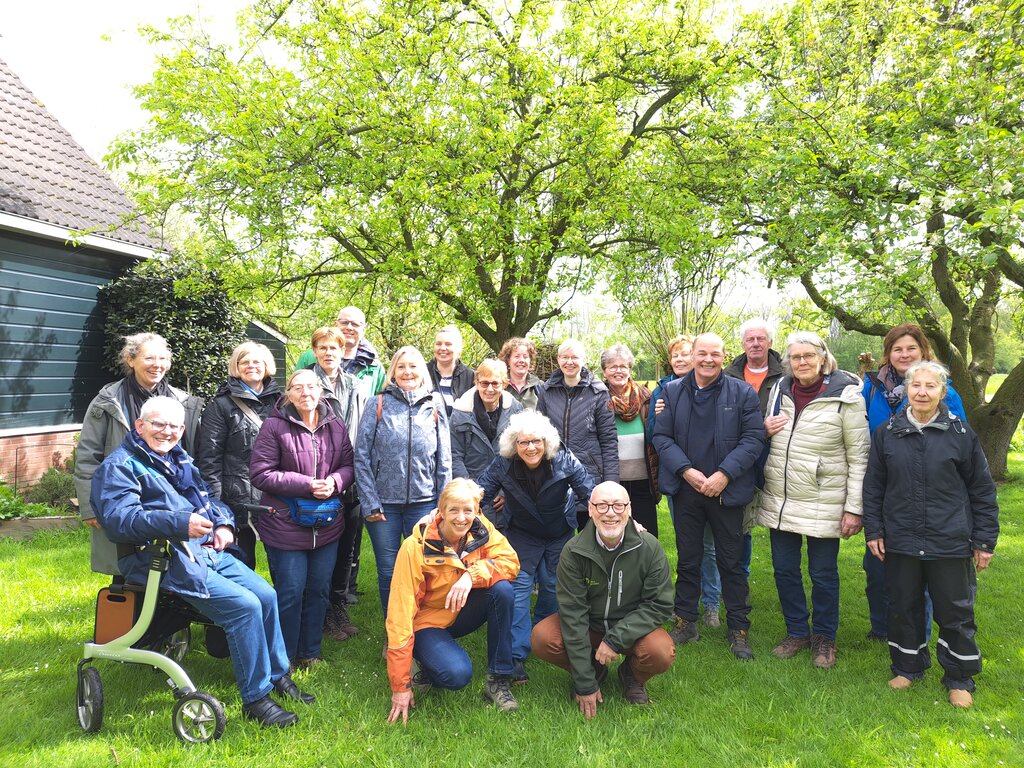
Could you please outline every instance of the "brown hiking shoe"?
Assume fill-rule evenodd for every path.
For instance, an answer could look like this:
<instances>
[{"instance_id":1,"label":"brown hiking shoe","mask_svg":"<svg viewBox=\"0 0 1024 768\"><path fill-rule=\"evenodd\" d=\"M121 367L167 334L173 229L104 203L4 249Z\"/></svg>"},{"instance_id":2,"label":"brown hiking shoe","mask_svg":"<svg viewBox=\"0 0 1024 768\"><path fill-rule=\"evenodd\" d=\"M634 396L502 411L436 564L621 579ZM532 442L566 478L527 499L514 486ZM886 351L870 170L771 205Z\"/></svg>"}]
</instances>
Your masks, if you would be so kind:
<instances>
[{"instance_id":1,"label":"brown hiking shoe","mask_svg":"<svg viewBox=\"0 0 1024 768\"><path fill-rule=\"evenodd\" d=\"M674 618L675 624L673 628L669 633L671 638L676 645L680 645L699 639L699 632L696 623L687 620L675 614Z\"/></svg>"},{"instance_id":2,"label":"brown hiking shoe","mask_svg":"<svg viewBox=\"0 0 1024 768\"><path fill-rule=\"evenodd\" d=\"M753 653L749 643L749 639L748 630L738 629L736 630L730 630L728 634L728 641L732 652L735 657L740 660L753 660Z\"/></svg>"},{"instance_id":3,"label":"brown hiking shoe","mask_svg":"<svg viewBox=\"0 0 1024 768\"><path fill-rule=\"evenodd\" d=\"M835 666L836 660L836 648L835 641L822 635L812 635L810 642L811 646L812 662L815 667L821 669L830 669Z\"/></svg>"},{"instance_id":4,"label":"brown hiking shoe","mask_svg":"<svg viewBox=\"0 0 1024 768\"><path fill-rule=\"evenodd\" d=\"M623 696L626 701L635 705L646 705L650 703L650 698L647 692L644 684L639 682L635 677L632 671L628 657L620 665L618 669L618 675L622 686Z\"/></svg>"},{"instance_id":5,"label":"brown hiking shoe","mask_svg":"<svg viewBox=\"0 0 1024 768\"><path fill-rule=\"evenodd\" d=\"M809 647L811 643L810 638L806 636L802 637L787 635L784 639L773 648L772 653L780 659L787 659L792 657L802 650Z\"/></svg>"}]
</instances>

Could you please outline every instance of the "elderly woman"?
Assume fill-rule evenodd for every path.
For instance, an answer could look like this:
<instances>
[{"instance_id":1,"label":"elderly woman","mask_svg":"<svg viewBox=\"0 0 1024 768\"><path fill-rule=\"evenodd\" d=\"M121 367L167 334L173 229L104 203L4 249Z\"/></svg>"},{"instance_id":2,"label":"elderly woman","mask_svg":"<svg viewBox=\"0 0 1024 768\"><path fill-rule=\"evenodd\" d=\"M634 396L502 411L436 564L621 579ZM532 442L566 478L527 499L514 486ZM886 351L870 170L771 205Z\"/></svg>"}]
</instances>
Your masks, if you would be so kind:
<instances>
[{"instance_id":1,"label":"elderly woman","mask_svg":"<svg viewBox=\"0 0 1024 768\"><path fill-rule=\"evenodd\" d=\"M139 417L141 407L151 396L171 396L183 405L185 431L180 444L190 456L195 456L198 437L198 426L204 401L168 384L165 379L172 362L172 354L167 341L156 333L140 333L126 336L120 359L125 375L122 379L104 386L88 406L77 446L74 479L83 521L93 528L92 566L95 571L111 574L117 573L116 557L113 549L100 529L90 502L92 477L104 459L120 445Z\"/></svg>"},{"instance_id":2,"label":"elderly woman","mask_svg":"<svg viewBox=\"0 0 1024 768\"><path fill-rule=\"evenodd\" d=\"M203 411L196 464L213 497L219 499L230 507L235 517L236 541L242 562L255 570L256 564L256 541L255 520L250 518L250 508L259 504L260 492L251 486L249 470L252 448L265 418L270 414L282 393L274 377L276 366L270 350L262 344L246 341L233 350L228 363L228 380L222 385Z\"/></svg>"},{"instance_id":3,"label":"elderly woman","mask_svg":"<svg viewBox=\"0 0 1024 768\"><path fill-rule=\"evenodd\" d=\"M836 660L836 637L839 620L839 542L861 530L862 485L870 444L858 377L840 370L822 339L815 332L799 331L789 335L783 360L784 375L770 391L765 426L770 442L758 523L769 528L775 581L788 634L772 651L778 658L790 658L809 646L814 667L832 669ZM801 568L802 548L806 540L812 611L808 612Z\"/></svg>"},{"instance_id":4,"label":"elderly woman","mask_svg":"<svg viewBox=\"0 0 1024 768\"><path fill-rule=\"evenodd\" d=\"M536 387L541 384L540 379L532 372L536 361L537 349L533 342L521 337L514 337L504 343L497 357L506 364L509 374L509 380L506 390L528 410L535 410L537 405L537 398Z\"/></svg>"},{"instance_id":5,"label":"elderly woman","mask_svg":"<svg viewBox=\"0 0 1024 768\"><path fill-rule=\"evenodd\" d=\"M604 351L600 359L602 371L611 395L611 407L614 414L618 441L619 481L629 494L633 518L657 538L658 533L657 506L660 496L658 489L658 456L649 439L651 433L647 428L651 392L646 386L637 383L631 375L635 356L624 344L615 344Z\"/></svg>"},{"instance_id":6,"label":"elderly woman","mask_svg":"<svg viewBox=\"0 0 1024 768\"><path fill-rule=\"evenodd\" d=\"M359 386L358 379L343 370L345 346L345 337L337 326L325 326L316 330L312 336L312 348L316 361L307 368L315 373L324 391L323 398L353 435L356 431L366 400L364 388Z\"/></svg>"},{"instance_id":7,"label":"elderly woman","mask_svg":"<svg viewBox=\"0 0 1024 768\"><path fill-rule=\"evenodd\" d=\"M442 490L437 510L415 526L412 535L404 541L396 560L387 615L387 669L392 691L392 706L388 721L408 720L408 709L414 705L414 691L422 692L432 686L453 690L464 688L471 680L473 668L469 656L456 640L487 624L487 678L482 697L502 711L515 711L518 705L510 690L509 680L512 669L511 621L514 601L512 583L519 570L518 557L506 538L480 514L481 488L468 478L455 478ZM418 662L421 670L414 674L413 666Z\"/></svg>"},{"instance_id":8,"label":"elderly woman","mask_svg":"<svg viewBox=\"0 0 1024 768\"><path fill-rule=\"evenodd\" d=\"M907 402L904 378L910 366L922 360L929 361L933 359L931 347L921 327L908 323L894 326L883 339L883 353L879 371L866 373L863 394L867 409L870 436L874 436L879 426L889 421ZM868 639L886 642L888 633L887 623L888 601L884 564L866 548L863 561L866 578L866 593L869 609L870 628ZM963 401L951 384L947 384L944 403L949 412L967 422ZM927 635L930 639L931 625L931 603L926 594Z\"/></svg>"},{"instance_id":9,"label":"elderly woman","mask_svg":"<svg viewBox=\"0 0 1024 768\"><path fill-rule=\"evenodd\" d=\"M523 410L523 406L505 390L508 379L506 366L501 360L485 359L475 370L475 387L455 401L450 423L453 477L478 478L498 454L498 439L507 427L511 417ZM484 513L499 530L506 529L502 513L503 497L497 497L494 506L485 507Z\"/></svg>"},{"instance_id":10,"label":"elderly woman","mask_svg":"<svg viewBox=\"0 0 1024 768\"><path fill-rule=\"evenodd\" d=\"M948 371L938 363L923 360L908 367L904 377L908 404L874 434L864 486L864 529L871 555L884 562L889 598L888 625L893 689L907 689L931 664L925 632L924 589L930 592L939 633L937 656L952 706L967 708L973 704L974 675L981 671L981 656L975 638L976 571L984 570L991 560L999 532L996 490L979 440L969 426L946 406Z\"/></svg>"},{"instance_id":11,"label":"elderly woman","mask_svg":"<svg viewBox=\"0 0 1024 768\"><path fill-rule=\"evenodd\" d=\"M395 353L386 376L387 385L384 391L369 401L359 425L355 461L356 479L363 517L375 554L380 602L386 615L389 602L389 591L394 564L403 539L411 534L415 523L436 508L439 495L451 478L451 452L447 413L441 395L432 391L426 363L421 353L412 346L403 346Z\"/></svg>"},{"instance_id":12,"label":"elderly woman","mask_svg":"<svg viewBox=\"0 0 1024 768\"><path fill-rule=\"evenodd\" d=\"M538 390L537 411L548 418L555 427L563 444L582 463L596 483L619 480L618 436L616 431L614 414L609 406L610 398L607 387L595 378L586 365L584 348L580 340L568 339L558 347L557 360L559 368ZM589 519L585 504L581 504L576 526L581 529Z\"/></svg>"},{"instance_id":13,"label":"elderly woman","mask_svg":"<svg viewBox=\"0 0 1024 768\"><path fill-rule=\"evenodd\" d=\"M264 491L260 503L273 509L257 519L257 529L266 549L271 577L277 594L282 631L289 658L296 667L305 668L322 662L321 647L324 621L329 601L331 578L337 555L338 541L344 526L341 496L354 481L353 452L347 429L322 396L322 388L313 370L301 369L289 377L285 396L266 420L253 446L250 466L252 486Z\"/></svg>"},{"instance_id":14,"label":"elderly woman","mask_svg":"<svg viewBox=\"0 0 1024 768\"><path fill-rule=\"evenodd\" d=\"M500 454L478 480L484 491L483 502L491 502L499 493L505 497L504 513L507 521L506 535L519 557L520 570L514 584L515 602L512 631L513 681L522 684L528 680L524 662L530 651L531 618L530 601L533 585L542 561L548 574L556 574L561 550L573 534L577 521L577 507L588 500L595 485L593 477L571 452L561 447L557 431L546 417L535 411L524 411L511 418L508 427L500 436ZM546 615L535 615L534 622L546 619ZM553 613L558 607L549 603Z\"/></svg>"}]
</instances>

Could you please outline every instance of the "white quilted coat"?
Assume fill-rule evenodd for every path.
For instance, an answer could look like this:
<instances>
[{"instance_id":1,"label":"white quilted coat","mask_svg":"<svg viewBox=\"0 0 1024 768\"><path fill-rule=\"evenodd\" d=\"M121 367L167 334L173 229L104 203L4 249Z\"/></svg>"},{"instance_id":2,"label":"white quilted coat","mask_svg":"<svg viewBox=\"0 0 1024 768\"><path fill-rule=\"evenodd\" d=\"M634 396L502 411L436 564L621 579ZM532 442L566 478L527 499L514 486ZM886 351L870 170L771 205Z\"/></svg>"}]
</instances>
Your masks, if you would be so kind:
<instances>
[{"instance_id":1,"label":"white quilted coat","mask_svg":"<svg viewBox=\"0 0 1024 768\"><path fill-rule=\"evenodd\" d=\"M832 374L822 393L805 407L794 425L794 403L791 393L791 376L784 377L772 388L768 403L768 415L774 413L776 399L781 397L779 412L791 417L785 427L771 438L769 456L764 470L765 484L757 520L759 525L818 538L839 538L841 517L844 511L858 515L862 514L862 484L869 452L869 432L860 380L846 372L838 371Z\"/></svg>"}]
</instances>

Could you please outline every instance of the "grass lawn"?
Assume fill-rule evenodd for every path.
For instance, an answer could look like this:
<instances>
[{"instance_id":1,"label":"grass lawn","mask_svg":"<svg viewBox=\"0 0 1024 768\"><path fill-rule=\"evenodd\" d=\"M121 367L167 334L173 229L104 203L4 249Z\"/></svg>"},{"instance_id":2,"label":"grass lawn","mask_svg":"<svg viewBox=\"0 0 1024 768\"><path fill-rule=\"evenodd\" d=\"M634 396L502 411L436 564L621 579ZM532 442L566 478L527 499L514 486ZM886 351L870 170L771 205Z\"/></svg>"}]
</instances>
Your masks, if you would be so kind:
<instances>
[{"instance_id":1,"label":"grass lawn","mask_svg":"<svg viewBox=\"0 0 1024 768\"><path fill-rule=\"evenodd\" d=\"M645 709L624 704L614 674L604 685L605 702L596 720L586 723L567 699L568 675L533 659L528 662L531 682L515 688L521 711L507 716L485 708L480 699L485 651L482 631L467 640L479 671L469 688L456 693L433 691L421 699L407 728L386 724L390 698L381 653L383 634L369 544L364 545L363 597L351 615L364 632L343 644L324 640L328 667L298 676L300 685L320 697L313 707L299 709L301 722L290 730L267 732L242 719L229 663L206 656L200 642L183 664L196 683L225 703L229 726L220 742L192 747L181 746L170 729L172 699L162 677L149 669L99 662L107 705L103 729L94 736L80 732L74 710L75 672L83 641L91 637L95 594L106 580L88 570L88 538L84 529L38 535L29 544L0 539L0 766L267 766L578 766L1024 766L1024 664L1021 585L1024 579L1024 455L1010 456L1014 481L1001 487L1002 533L993 566L979 577L978 636L985 661L973 710L957 711L947 704L938 666L908 692L890 692L887 650L864 639L868 629L860 537L842 544L840 565L843 586L837 667L830 671L814 670L806 653L782 662L769 653L785 632L773 583L767 533L755 532L752 584L754 662L745 664L733 660L724 641L725 630L702 630L701 641L680 648L673 670L648 684L655 703ZM663 510L661 538L674 561L671 527Z\"/></svg>"}]
</instances>

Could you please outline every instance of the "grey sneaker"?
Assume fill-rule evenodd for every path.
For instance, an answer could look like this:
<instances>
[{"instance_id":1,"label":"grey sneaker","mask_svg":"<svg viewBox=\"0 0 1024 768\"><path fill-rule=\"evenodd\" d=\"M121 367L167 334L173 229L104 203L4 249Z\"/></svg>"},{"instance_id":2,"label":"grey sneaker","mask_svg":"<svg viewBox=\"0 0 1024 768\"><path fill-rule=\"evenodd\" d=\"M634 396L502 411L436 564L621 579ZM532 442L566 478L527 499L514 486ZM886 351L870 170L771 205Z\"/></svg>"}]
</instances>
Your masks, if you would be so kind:
<instances>
[{"instance_id":1,"label":"grey sneaker","mask_svg":"<svg viewBox=\"0 0 1024 768\"><path fill-rule=\"evenodd\" d=\"M509 677L488 673L482 695L484 700L495 705L500 712L515 712L518 708L518 704L510 689Z\"/></svg>"},{"instance_id":2,"label":"grey sneaker","mask_svg":"<svg viewBox=\"0 0 1024 768\"><path fill-rule=\"evenodd\" d=\"M748 630L736 629L738 630L731 630L728 634L728 641L732 652L735 657L740 660L749 660L753 659L753 653L749 643Z\"/></svg>"},{"instance_id":3,"label":"grey sneaker","mask_svg":"<svg viewBox=\"0 0 1024 768\"><path fill-rule=\"evenodd\" d=\"M717 606L713 607L705 607L702 619L703 623L710 628L719 628L720 626L719 608Z\"/></svg>"},{"instance_id":4,"label":"grey sneaker","mask_svg":"<svg viewBox=\"0 0 1024 768\"><path fill-rule=\"evenodd\" d=\"M699 639L699 632L696 623L687 620L677 615L674 616L675 625L669 634L675 644L680 645Z\"/></svg>"}]
</instances>

